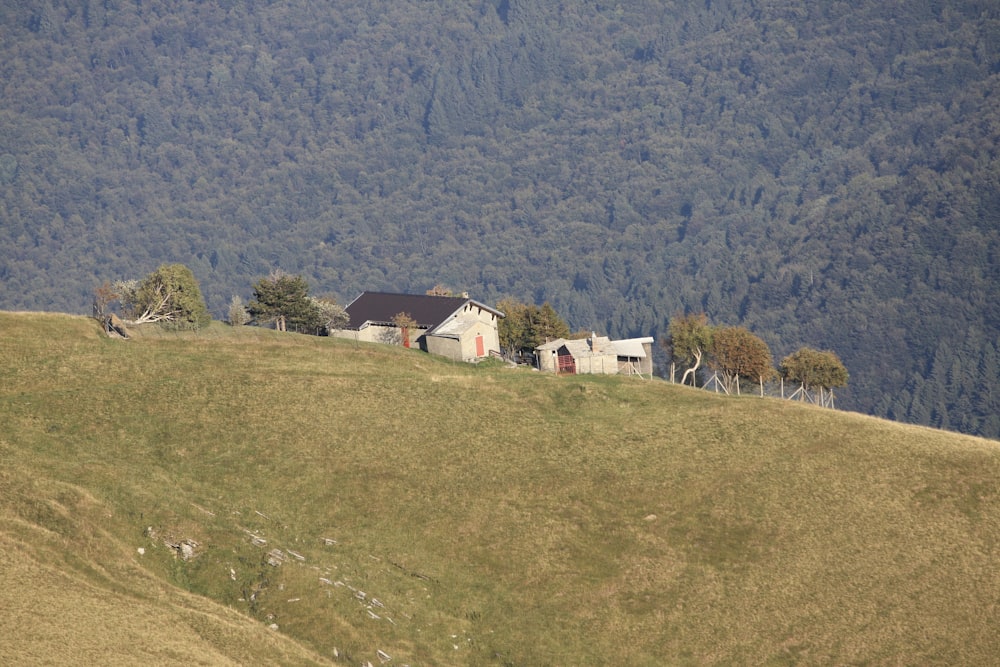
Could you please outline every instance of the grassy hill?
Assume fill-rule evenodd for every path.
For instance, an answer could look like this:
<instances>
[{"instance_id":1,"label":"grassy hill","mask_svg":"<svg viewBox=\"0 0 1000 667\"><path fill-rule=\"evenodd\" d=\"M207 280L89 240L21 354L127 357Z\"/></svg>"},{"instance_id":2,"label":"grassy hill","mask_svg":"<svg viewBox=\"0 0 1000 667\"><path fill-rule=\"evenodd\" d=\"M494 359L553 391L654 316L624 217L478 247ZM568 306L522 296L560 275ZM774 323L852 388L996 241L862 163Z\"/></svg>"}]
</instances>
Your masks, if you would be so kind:
<instances>
[{"instance_id":1,"label":"grassy hill","mask_svg":"<svg viewBox=\"0 0 1000 667\"><path fill-rule=\"evenodd\" d=\"M17 664L82 662L380 664L566 665L607 664L987 664L1000 654L997 627L1000 446L995 442L772 399L723 397L666 383L619 378L557 378L526 371L452 364L414 351L216 324L200 333L142 332L129 341L107 339L91 319L65 315L0 313L0 597L6 612L0 652Z\"/></svg>"}]
</instances>

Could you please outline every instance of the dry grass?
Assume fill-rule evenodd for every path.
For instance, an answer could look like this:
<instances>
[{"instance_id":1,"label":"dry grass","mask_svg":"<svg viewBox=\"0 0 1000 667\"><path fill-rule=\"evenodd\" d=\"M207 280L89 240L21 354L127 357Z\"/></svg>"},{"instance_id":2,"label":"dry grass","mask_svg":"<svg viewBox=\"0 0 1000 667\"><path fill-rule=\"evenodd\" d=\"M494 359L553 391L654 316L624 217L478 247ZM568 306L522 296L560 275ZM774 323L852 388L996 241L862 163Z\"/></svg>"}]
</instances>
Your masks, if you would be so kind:
<instances>
[{"instance_id":1,"label":"dry grass","mask_svg":"<svg viewBox=\"0 0 1000 667\"><path fill-rule=\"evenodd\" d=\"M83 317L0 314L0 457L7 472L2 503L5 578L38 590L45 603L13 605L18 624L30 622L33 608L77 609L90 594L95 606L80 616L66 611L67 628L117 652L135 643L134 661L174 662L203 650L209 661L246 661L244 650L288 651L278 662L323 658L377 663L380 649L396 664L989 664L1000 651L997 624L1000 448L992 442L775 400L726 397L655 382L610 378L555 378L527 372L452 364L411 351L220 325L198 334L141 331L132 341L111 341ZM59 643L28 635L3 638L3 652L30 661L49 652L60 663ZM103 635L87 624L92 617L118 619L121 635ZM164 542L197 542L195 557L184 562ZM211 630L199 630L190 609L199 609ZM300 642L301 654L276 641L285 636ZM277 567L266 562L274 548L284 557ZM138 595L153 580L157 594Z\"/></svg>"}]
</instances>

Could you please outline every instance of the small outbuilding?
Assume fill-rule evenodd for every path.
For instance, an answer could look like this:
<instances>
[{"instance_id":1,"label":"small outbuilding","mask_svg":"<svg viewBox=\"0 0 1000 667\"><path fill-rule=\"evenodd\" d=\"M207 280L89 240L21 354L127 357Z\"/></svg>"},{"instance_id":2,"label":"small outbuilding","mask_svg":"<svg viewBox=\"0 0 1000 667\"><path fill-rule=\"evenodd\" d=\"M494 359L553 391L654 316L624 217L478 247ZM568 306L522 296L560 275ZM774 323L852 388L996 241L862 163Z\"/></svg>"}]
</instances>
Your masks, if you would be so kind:
<instances>
[{"instance_id":1,"label":"small outbuilding","mask_svg":"<svg viewBox=\"0 0 1000 667\"><path fill-rule=\"evenodd\" d=\"M653 371L652 348L654 337L642 337L612 341L616 353L619 369L619 374L645 376L652 377Z\"/></svg>"},{"instance_id":2,"label":"small outbuilding","mask_svg":"<svg viewBox=\"0 0 1000 667\"><path fill-rule=\"evenodd\" d=\"M536 354L539 370L567 374L623 374L627 375L652 376L652 349L653 337L648 337L613 341L606 337L593 334L588 338L571 340L560 338L537 347Z\"/></svg>"}]
</instances>

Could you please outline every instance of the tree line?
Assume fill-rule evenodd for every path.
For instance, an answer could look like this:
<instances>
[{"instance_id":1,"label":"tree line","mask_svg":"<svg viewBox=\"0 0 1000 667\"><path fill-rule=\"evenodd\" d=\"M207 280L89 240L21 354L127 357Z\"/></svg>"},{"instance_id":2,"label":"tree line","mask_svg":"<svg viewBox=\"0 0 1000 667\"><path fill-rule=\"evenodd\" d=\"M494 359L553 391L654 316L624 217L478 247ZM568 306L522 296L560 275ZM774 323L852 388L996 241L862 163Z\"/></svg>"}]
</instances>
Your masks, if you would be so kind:
<instances>
[{"instance_id":1,"label":"tree line","mask_svg":"<svg viewBox=\"0 0 1000 667\"><path fill-rule=\"evenodd\" d=\"M759 384L762 396L765 384L777 378L800 386L793 396L833 406L833 389L846 386L849 374L836 353L804 347L785 357L775 370L770 349L764 341L742 326L712 326L704 313L674 316L662 343L670 358L669 379L674 382L676 363L683 367L680 383L697 386L702 363L716 372L713 378L727 394L741 394L740 379ZM197 280L189 268L181 264L164 264L141 280L106 281L94 290L93 313L96 319L106 323L116 304L127 325L157 324L175 330L198 330L212 321ZM253 283L253 298L245 304L239 295L233 295L226 319L231 326L268 325L280 330L323 336L348 325L349 316L333 297L310 296L306 278L276 270ZM539 306L508 297L498 301L495 308L505 314L497 326L502 355L515 362L533 358L536 347L559 338L581 338L592 335L584 330L573 335L567 323L548 302ZM410 330L417 324L409 314L401 311L392 318L401 333L388 341L410 347ZM434 296L451 296L454 292L439 283L425 293ZM818 400L811 395L814 390L819 390Z\"/></svg>"},{"instance_id":2,"label":"tree line","mask_svg":"<svg viewBox=\"0 0 1000 667\"><path fill-rule=\"evenodd\" d=\"M675 316L669 323L667 336L661 341L671 360L670 381L674 382L676 364L682 367L681 384L698 385L703 363L715 372L710 381L702 380L702 387L714 380L728 394L741 394L740 380L759 385L760 393L764 394L766 384L775 379L800 386L791 396L829 406L833 406L833 389L847 386L849 374L836 353L803 347L784 357L776 370L768 344L743 326L712 326L704 313Z\"/></svg>"},{"instance_id":3,"label":"tree line","mask_svg":"<svg viewBox=\"0 0 1000 667\"><path fill-rule=\"evenodd\" d=\"M137 325L154 323L170 329L183 330L197 330L207 325L212 319L201 292L200 286L190 269L182 264L164 264L142 279L106 281L94 290L93 313L98 320L105 321L117 305L126 324ZM321 336L348 323L348 317L344 308L331 296L316 297L309 294L309 285L304 277L276 270L253 284L253 298L245 304L239 295L232 296L227 313L227 322L233 326L254 325L269 325L280 331L290 331Z\"/></svg>"}]
</instances>

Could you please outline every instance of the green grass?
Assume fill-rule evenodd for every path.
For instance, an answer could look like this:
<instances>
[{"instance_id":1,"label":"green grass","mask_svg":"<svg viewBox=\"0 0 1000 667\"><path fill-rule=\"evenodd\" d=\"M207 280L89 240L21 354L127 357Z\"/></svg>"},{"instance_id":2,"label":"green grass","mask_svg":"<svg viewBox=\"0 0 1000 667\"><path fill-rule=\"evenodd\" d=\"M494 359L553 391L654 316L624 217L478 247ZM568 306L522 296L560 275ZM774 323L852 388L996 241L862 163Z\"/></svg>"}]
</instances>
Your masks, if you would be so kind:
<instances>
[{"instance_id":1,"label":"green grass","mask_svg":"<svg viewBox=\"0 0 1000 667\"><path fill-rule=\"evenodd\" d=\"M2 633L0 653L20 663L65 662L67 644L105 662L109 651L123 662L379 663L378 650L411 665L989 664L1000 652L997 626L1000 448L999 443L773 399L725 397L655 381L594 377L559 378L522 370L449 363L414 351L216 324L199 334L144 330L128 341L106 339L90 319L43 314L0 314L0 531L4 601L10 627L33 627L43 609L62 619L43 633ZM185 561L164 543L196 542L195 557ZM267 563L276 548L284 562Z\"/></svg>"}]
</instances>

